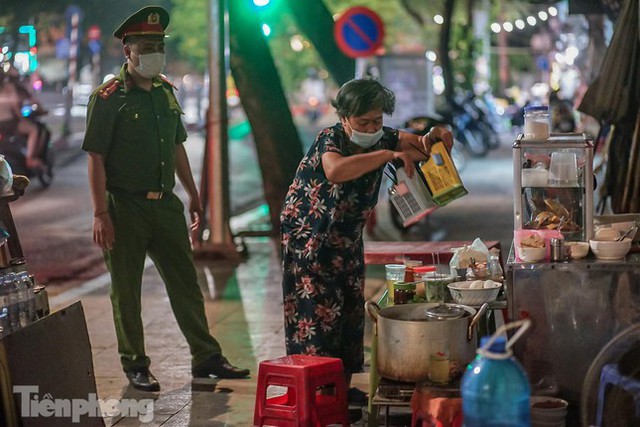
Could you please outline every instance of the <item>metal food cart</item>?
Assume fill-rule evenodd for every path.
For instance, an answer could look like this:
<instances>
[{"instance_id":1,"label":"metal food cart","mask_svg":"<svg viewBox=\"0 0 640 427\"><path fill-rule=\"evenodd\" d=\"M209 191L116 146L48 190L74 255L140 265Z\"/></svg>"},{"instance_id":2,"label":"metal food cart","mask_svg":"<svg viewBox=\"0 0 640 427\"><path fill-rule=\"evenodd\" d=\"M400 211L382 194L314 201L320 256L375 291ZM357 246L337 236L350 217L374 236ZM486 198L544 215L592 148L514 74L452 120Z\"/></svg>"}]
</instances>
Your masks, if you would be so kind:
<instances>
[{"instance_id":1,"label":"metal food cart","mask_svg":"<svg viewBox=\"0 0 640 427\"><path fill-rule=\"evenodd\" d=\"M536 387L547 387L550 393L556 387L560 397L575 403L579 402L583 381L591 363L602 348L617 334L631 325L640 322L640 254L634 253L619 261L602 261L590 256L584 259L561 262L523 263L516 261L512 247L505 272L508 311L511 319L531 318L533 325L525 340L518 342L514 348L516 357L522 362L536 391Z\"/></svg>"}]
</instances>

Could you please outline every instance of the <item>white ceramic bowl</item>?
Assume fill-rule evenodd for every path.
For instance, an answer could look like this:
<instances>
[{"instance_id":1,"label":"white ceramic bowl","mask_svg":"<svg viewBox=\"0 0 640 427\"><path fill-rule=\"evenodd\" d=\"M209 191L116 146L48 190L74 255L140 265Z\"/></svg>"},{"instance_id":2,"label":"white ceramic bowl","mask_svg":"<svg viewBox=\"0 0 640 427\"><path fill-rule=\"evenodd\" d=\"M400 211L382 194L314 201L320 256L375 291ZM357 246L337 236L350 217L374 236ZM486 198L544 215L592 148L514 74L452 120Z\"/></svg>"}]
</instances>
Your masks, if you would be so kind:
<instances>
[{"instance_id":1,"label":"white ceramic bowl","mask_svg":"<svg viewBox=\"0 0 640 427\"><path fill-rule=\"evenodd\" d=\"M468 281L453 282L447 285L454 301L459 304L474 306L479 306L486 302L490 302L495 301L500 291L502 284L498 282L493 282L492 286L488 288L470 288L471 284L477 281L468 280Z\"/></svg>"},{"instance_id":2,"label":"white ceramic bowl","mask_svg":"<svg viewBox=\"0 0 640 427\"><path fill-rule=\"evenodd\" d=\"M631 247L632 239L626 237L623 241L619 242L612 241L590 240L589 244L592 251L598 259L607 260L616 260L623 259L628 253Z\"/></svg>"},{"instance_id":3,"label":"white ceramic bowl","mask_svg":"<svg viewBox=\"0 0 640 427\"><path fill-rule=\"evenodd\" d=\"M578 259L583 258L589 253L589 249L590 245L589 242L567 242L566 245L569 249L569 254L570 258L574 259Z\"/></svg>"},{"instance_id":4,"label":"white ceramic bowl","mask_svg":"<svg viewBox=\"0 0 640 427\"><path fill-rule=\"evenodd\" d=\"M537 262L541 261L545 258L546 252L546 247L538 248L526 247L520 246L516 246L518 256L522 261L527 262Z\"/></svg>"}]
</instances>

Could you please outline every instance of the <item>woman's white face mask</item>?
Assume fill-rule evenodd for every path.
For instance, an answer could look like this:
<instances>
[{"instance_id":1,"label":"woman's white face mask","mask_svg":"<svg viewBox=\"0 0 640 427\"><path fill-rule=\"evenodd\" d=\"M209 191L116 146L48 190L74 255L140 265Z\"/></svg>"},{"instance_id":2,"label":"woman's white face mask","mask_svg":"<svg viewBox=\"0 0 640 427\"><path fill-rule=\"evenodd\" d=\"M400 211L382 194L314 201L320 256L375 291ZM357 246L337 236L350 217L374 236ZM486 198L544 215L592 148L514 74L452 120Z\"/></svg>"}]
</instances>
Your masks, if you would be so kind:
<instances>
[{"instance_id":1,"label":"woman's white face mask","mask_svg":"<svg viewBox=\"0 0 640 427\"><path fill-rule=\"evenodd\" d=\"M150 79L160 74L163 70L165 66L165 54L160 52L153 52L155 53L142 54L138 55L139 61L139 65L135 67L136 72L137 72L143 77Z\"/></svg>"},{"instance_id":2,"label":"woman's white face mask","mask_svg":"<svg viewBox=\"0 0 640 427\"><path fill-rule=\"evenodd\" d=\"M361 132L354 129L350 124L346 118L345 121L351 132L350 139L354 144L364 148L369 148L376 144L380 140L384 134L382 128L375 132L371 133Z\"/></svg>"}]
</instances>

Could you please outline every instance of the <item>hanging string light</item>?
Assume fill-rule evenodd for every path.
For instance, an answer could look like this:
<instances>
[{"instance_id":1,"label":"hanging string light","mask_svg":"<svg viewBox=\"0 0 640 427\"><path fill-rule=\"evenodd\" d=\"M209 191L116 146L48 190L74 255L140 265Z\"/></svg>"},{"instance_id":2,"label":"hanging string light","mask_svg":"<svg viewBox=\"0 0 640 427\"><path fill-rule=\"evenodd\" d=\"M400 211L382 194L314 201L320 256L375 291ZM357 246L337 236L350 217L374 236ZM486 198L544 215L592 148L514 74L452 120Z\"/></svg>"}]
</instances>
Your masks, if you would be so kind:
<instances>
[{"instance_id":1,"label":"hanging string light","mask_svg":"<svg viewBox=\"0 0 640 427\"><path fill-rule=\"evenodd\" d=\"M494 33L498 33L502 31L511 32L514 30L514 25L518 30L522 30L526 27L525 20L521 19L517 19L514 23L506 21L501 24L497 22L492 23L490 27ZM542 22L546 21L550 16L553 17L557 16L558 11L555 7L551 6L545 11L539 11L536 17L531 15L526 18L526 23L533 27L533 26L537 25L539 19Z\"/></svg>"}]
</instances>

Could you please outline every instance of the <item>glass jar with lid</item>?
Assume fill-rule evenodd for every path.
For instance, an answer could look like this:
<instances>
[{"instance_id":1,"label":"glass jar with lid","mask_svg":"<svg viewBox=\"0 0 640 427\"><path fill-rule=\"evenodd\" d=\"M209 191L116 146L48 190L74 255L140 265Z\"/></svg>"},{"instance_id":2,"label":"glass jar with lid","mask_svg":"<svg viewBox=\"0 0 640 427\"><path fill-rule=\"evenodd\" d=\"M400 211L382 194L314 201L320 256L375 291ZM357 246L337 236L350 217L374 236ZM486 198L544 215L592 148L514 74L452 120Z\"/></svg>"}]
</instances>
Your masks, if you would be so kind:
<instances>
[{"instance_id":1,"label":"glass jar with lid","mask_svg":"<svg viewBox=\"0 0 640 427\"><path fill-rule=\"evenodd\" d=\"M412 282L415 280L414 277L414 268L422 266L422 261L418 260L405 260L404 262L405 268L406 266L405 272L405 276L404 281L407 282Z\"/></svg>"},{"instance_id":2,"label":"glass jar with lid","mask_svg":"<svg viewBox=\"0 0 640 427\"><path fill-rule=\"evenodd\" d=\"M550 134L550 115L548 106L529 106L524 108L524 140L545 140L549 138Z\"/></svg>"},{"instance_id":3,"label":"glass jar with lid","mask_svg":"<svg viewBox=\"0 0 640 427\"><path fill-rule=\"evenodd\" d=\"M426 299L426 287L425 276L432 275L436 274L436 265L427 265L423 266L414 267L413 271L414 279L416 283L416 294L419 298Z\"/></svg>"},{"instance_id":4,"label":"glass jar with lid","mask_svg":"<svg viewBox=\"0 0 640 427\"><path fill-rule=\"evenodd\" d=\"M416 287L414 283L405 283L399 282L395 284L394 291L394 304L397 305L412 303L414 299Z\"/></svg>"}]
</instances>

